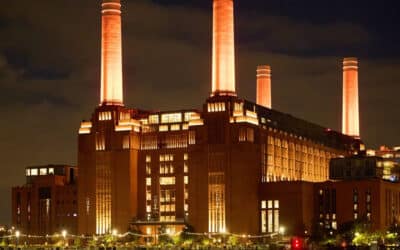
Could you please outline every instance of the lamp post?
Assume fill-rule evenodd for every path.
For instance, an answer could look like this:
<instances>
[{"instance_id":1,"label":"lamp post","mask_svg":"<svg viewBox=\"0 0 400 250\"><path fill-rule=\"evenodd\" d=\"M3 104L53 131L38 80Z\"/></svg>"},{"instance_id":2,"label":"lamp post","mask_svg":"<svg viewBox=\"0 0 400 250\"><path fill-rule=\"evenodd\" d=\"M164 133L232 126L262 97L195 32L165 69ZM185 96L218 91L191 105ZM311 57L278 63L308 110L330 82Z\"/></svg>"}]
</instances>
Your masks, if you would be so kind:
<instances>
[{"instance_id":1,"label":"lamp post","mask_svg":"<svg viewBox=\"0 0 400 250\"><path fill-rule=\"evenodd\" d=\"M16 247L18 250L19 239L20 235L20 231L18 229L15 233L16 239Z\"/></svg>"},{"instance_id":2,"label":"lamp post","mask_svg":"<svg viewBox=\"0 0 400 250\"><path fill-rule=\"evenodd\" d=\"M112 232L112 243L114 247L116 244L116 239L117 241L116 237L118 236L118 230L117 229L113 229Z\"/></svg>"},{"instance_id":3,"label":"lamp post","mask_svg":"<svg viewBox=\"0 0 400 250\"><path fill-rule=\"evenodd\" d=\"M65 249L66 243L67 231L66 230L62 230L63 244Z\"/></svg>"}]
</instances>

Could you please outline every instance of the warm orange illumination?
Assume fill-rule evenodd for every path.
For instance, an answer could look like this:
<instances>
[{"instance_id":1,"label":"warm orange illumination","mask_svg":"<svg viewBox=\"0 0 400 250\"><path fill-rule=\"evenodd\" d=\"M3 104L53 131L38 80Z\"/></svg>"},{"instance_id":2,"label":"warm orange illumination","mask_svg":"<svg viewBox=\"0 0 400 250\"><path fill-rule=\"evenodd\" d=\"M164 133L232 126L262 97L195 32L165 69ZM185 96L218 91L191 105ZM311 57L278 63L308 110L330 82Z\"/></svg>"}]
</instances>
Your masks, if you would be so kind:
<instances>
[{"instance_id":1,"label":"warm orange illumination","mask_svg":"<svg viewBox=\"0 0 400 250\"><path fill-rule=\"evenodd\" d=\"M110 105L123 105L123 91L122 68L122 53L121 30L121 7L120 0L103 0L102 5L102 42L101 65L101 87L100 100L101 104Z\"/></svg>"},{"instance_id":2,"label":"warm orange illumination","mask_svg":"<svg viewBox=\"0 0 400 250\"><path fill-rule=\"evenodd\" d=\"M271 70L270 66L266 65L259 65L257 69L257 104L268 108L271 108Z\"/></svg>"},{"instance_id":3,"label":"warm orange illumination","mask_svg":"<svg viewBox=\"0 0 400 250\"><path fill-rule=\"evenodd\" d=\"M343 65L343 110L342 131L344 134L356 137L359 137L359 111L358 88L358 63L357 58L344 58Z\"/></svg>"},{"instance_id":4,"label":"warm orange illumination","mask_svg":"<svg viewBox=\"0 0 400 250\"><path fill-rule=\"evenodd\" d=\"M212 72L212 95L236 95L235 86L235 62L234 39L234 11L233 0L214 0L213 5L213 39Z\"/></svg>"}]
</instances>

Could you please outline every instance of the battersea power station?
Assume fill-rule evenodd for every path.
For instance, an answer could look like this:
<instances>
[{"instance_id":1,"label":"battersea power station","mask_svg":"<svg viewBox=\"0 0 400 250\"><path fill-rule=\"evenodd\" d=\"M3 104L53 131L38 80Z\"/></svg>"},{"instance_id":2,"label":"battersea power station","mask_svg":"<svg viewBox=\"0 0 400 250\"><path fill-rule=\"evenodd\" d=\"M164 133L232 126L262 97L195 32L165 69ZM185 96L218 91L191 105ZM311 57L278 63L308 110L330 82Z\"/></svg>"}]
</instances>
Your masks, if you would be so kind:
<instances>
[{"instance_id":1,"label":"battersea power station","mask_svg":"<svg viewBox=\"0 0 400 250\"><path fill-rule=\"evenodd\" d=\"M210 94L198 108L185 107L180 110L155 112L126 107L124 103L122 52L121 7L120 0L103 0L101 7L102 30L100 102L89 119L80 123L78 139L78 158L76 167L64 167L75 172L59 170L62 179L53 168L26 168L30 182L43 177L41 182L13 189L13 223L27 232L44 234L67 228L72 233L89 235L110 233L113 229L123 233L134 226L146 234L155 234L161 225L174 232L180 232L185 225L190 225L196 232L250 234L254 235L276 233L283 224L289 233L298 234L310 233L314 220L335 230L337 224L369 212L362 201L367 191L358 187L357 200L360 204L355 211L352 193L355 189L349 188L343 193L349 193L349 211L341 214L340 210L348 200L339 198L340 187L332 188L336 183L330 181L329 166L331 158L354 157L364 150L359 131L358 84L358 60L352 57L343 59L343 128L341 133L275 110L271 106L271 68L268 64L255 67L257 89L256 102L240 98L235 87L234 0L213 0L212 59L212 74L210 78ZM387 185L380 180L370 180L371 185L364 189L371 191L373 208L369 216L378 228L388 225L391 219L381 222L380 200L385 198L374 194L374 185ZM69 207L63 212L57 210L60 200L52 190L38 187L52 181L50 175L58 181L50 186L70 186ZM58 224L57 214L68 213L72 217L66 222ZM32 193L30 200L40 200L31 204L27 212L26 193ZM388 212L388 216L396 216L399 208L394 213ZM330 201L328 205L319 202Z\"/></svg>"}]
</instances>

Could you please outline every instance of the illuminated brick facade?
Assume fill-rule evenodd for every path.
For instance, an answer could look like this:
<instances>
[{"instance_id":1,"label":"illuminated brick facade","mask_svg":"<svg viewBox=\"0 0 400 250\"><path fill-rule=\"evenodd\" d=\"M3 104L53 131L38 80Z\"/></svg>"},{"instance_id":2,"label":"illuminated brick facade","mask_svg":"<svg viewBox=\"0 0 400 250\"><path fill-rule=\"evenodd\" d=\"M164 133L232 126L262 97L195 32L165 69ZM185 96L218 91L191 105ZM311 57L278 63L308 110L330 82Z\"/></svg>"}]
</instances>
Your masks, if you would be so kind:
<instances>
[{"instance_id":1,"label":"illuminated brick facade","mask_svg":"<svg viewBox=\"0 0 400 250\"><path fill-rule=\"evenodd\" d=\"M26 168L26 184L22 186L12 188L12 225L19 229L25 234L43 235L50 234L64 230L74 234L77 233L78 214L77 189L77 168L63 165L50 165L46 166L30 167Z\"/></svg>"},{"instance_id":2,"label":"illuminated brick facade","mask_svg":"<svg viewBox=\"0 0 400 250\"><path fill-rule=\"evenodd\" d=\"M172 230L179 230L185 224L191 224L197 232L211 232L260 233L259 194L260 183L284 181L325 181L328 177L328 163L330 158L347 155L358 149L359 141L350 137L237 97L235 87L233 0L214 0L213 49L211 95L200 110L180 110L168 112L143 111L124 107L122 101L115 103L112 96L110 102L103 98L89 121L82 122L79 130L78 159L81 181L79 187L79 234L104 234L116 229L123 232L131 225L137 226L144 232L154 235L157 225L166 225ZM118 10L110 11L119 16L119 1L103 1L103 18L105 7L117 6ZM108 89L122 89L122 81L108 81ZM103 67L102 72L116 72L112 66ZM103 19L103 23L111 21Z\"/></svg>"}]
</instances>

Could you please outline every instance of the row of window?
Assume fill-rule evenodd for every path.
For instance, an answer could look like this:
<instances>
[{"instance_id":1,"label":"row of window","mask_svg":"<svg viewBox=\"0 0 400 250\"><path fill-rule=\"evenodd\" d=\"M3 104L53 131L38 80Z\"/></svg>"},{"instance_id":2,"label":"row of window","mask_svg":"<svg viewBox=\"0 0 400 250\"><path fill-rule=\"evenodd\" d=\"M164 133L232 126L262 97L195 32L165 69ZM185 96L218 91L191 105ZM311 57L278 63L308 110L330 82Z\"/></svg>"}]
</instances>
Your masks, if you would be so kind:
<instances>
[{"instance_id":1,"label":"row of window","mask_svg":"<svg viewBox=\"0 0 400 250\"><path fill-rule=\"evenodd\" d=\"M47 175L54 174L54 168L42 168L36 169L38 168L34 168L30 169L26 169L26 176L30 176Z\"/></svg>"}]
</instances>

